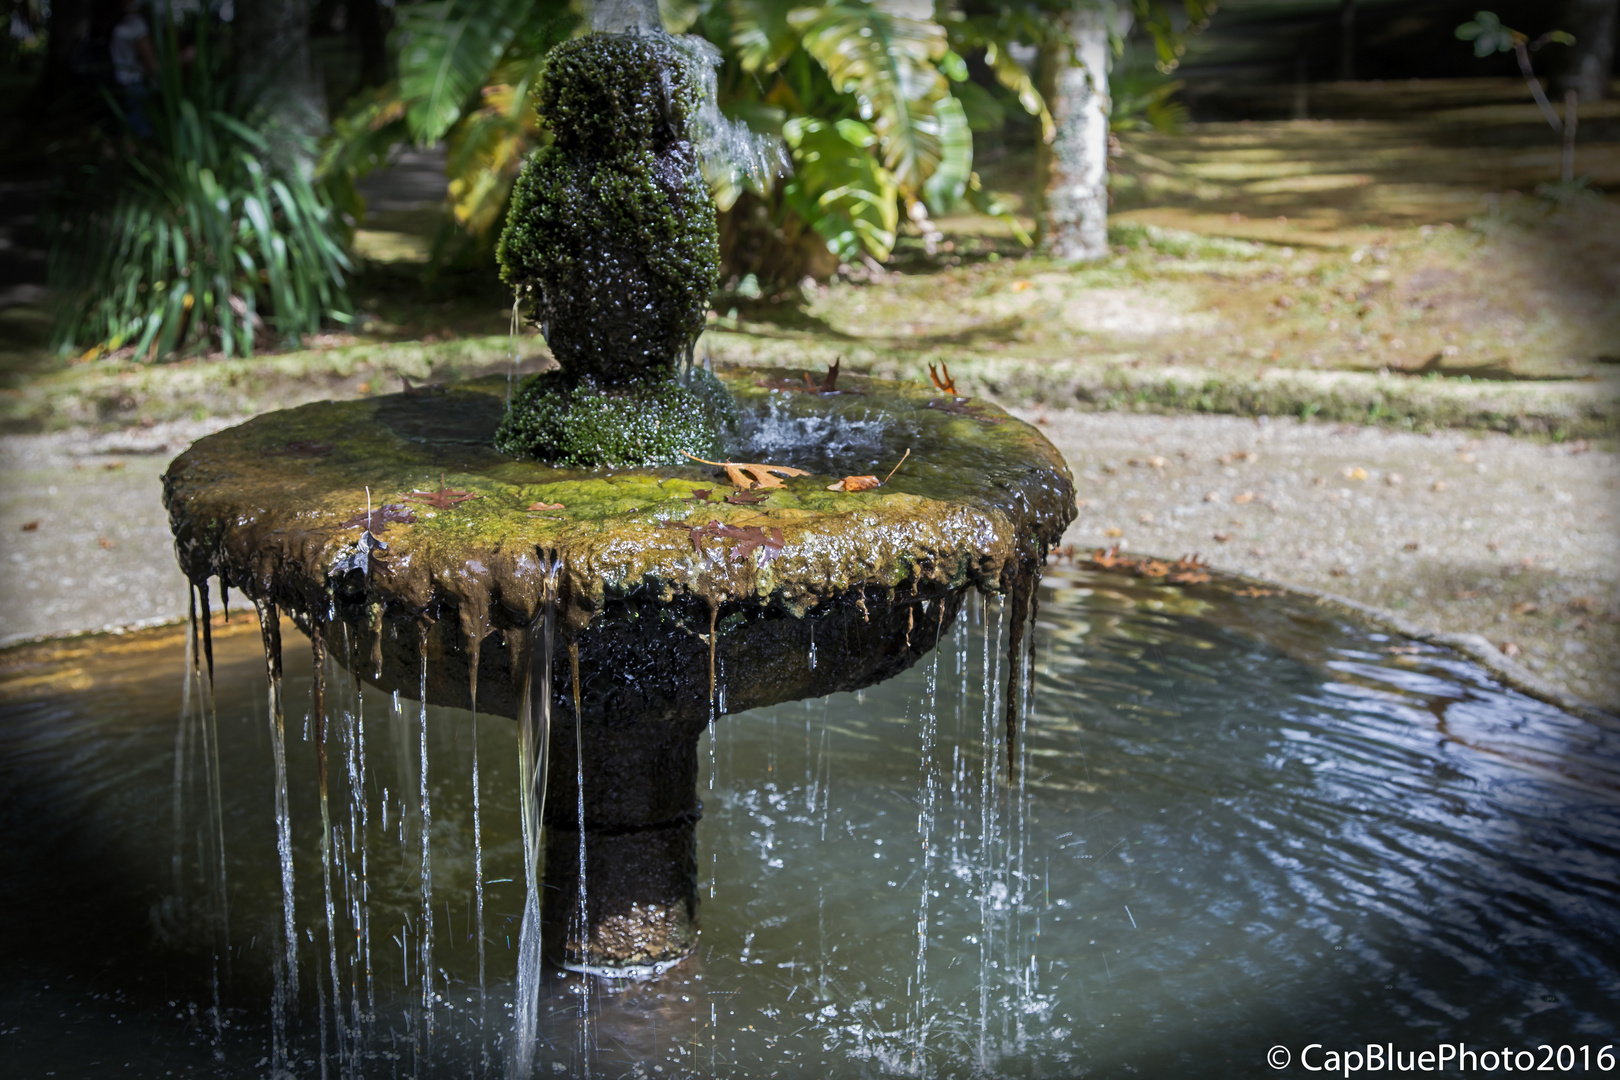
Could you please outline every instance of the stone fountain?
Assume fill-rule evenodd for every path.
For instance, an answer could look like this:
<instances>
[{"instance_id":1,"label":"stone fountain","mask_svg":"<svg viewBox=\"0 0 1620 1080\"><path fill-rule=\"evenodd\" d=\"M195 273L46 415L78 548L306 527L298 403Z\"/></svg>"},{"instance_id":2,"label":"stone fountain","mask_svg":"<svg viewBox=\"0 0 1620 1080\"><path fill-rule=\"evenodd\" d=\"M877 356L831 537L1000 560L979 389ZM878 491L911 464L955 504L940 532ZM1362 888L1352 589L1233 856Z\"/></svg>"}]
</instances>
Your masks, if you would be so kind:
<instances>
[{"instance_id":1,"label":"stone fountain","mask_svg":"<svg viewBox=\"0 0 1620 1080\"><path fill-rule=\"evenodd\" d=\"M358 678L411 699L514 717L521 724L531 872L543 861L542 942L551 963L607 973L657 969L688 955L697 941L697 741L722 714L870 685L904 670L940 641L970 588L1010 597L1015 659L1045 551L1074 516L1072 480L1058 453L1038 432L989 404L932 388L845 375L747 368L711 372L691 362L718 273L715 216L686 126L700 104L701 60L662 33L596 33L555 49L538 106L556 137L524 167L500 249L503 273L550 346L558 366L515 387L502 377L276 412L200 441L172 464L164 483L180 561L207 608L210 578L247 594L259 608L273 683L283 613ZM324 775L324 701L317 686L313 715ZM1015 725L1016 678L1008 679L1006 723Z\"/></svg>"}]
</instances>

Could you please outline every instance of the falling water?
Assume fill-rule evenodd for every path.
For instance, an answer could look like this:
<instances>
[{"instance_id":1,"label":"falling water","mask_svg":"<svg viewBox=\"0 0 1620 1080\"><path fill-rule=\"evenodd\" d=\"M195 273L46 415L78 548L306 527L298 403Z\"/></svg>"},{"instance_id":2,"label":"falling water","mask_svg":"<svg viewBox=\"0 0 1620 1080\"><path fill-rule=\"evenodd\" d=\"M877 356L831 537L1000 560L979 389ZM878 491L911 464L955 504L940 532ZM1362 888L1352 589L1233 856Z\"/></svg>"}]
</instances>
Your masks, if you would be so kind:
<instances>
[{"instance_id":1,"label":"falling water","mask_svg":"<svg viewBox=\"0 0 1620 1080\"><path fill-rule=\"evenodd\" d=\"M574 917L577 923L582 963L588 966L592 940L589 917L587 878L587 840L584 785L583 721L582 716L578 643L569 643L570 672L575 736L578 850L577 880L578 894ZM580 1024L579 1028L580 1058L585 1068L585 1075L589 1076L591 1043L590 978L585 978L581 984Z\"/></svg>"},{"instance_id":2,"label":"falling water","mask_svg":"<svg viewBox=\"0 0 1620 1080\"><path fill-rule=\"evenodd\" d=\"M258 598L255 603L261 626L268 681L268 712L275 782L275 815L282 895L284 953L276 955L273 965L272 1028L271 1070L273 1075L291 1075L291 1060L288 1027L296 1008L298 995L297 932L295 917L294 877L282 693L282 661L279 616L275 603Z\"/></svg>"},{"instance_id":3,"label":"falling water","mask_svg":"<svg viewBox=\"0 0 1620 1080\"><path fill-rule=\"evenodd\" d=\"M428 626L423 626L421 634L419 653L421 658L420 669L419 789L421 824L420 841L420 873L421 905L420 954L422 1024L420 1056L425 1057L430 1053L434 1022L435 971L433 962L434 918L432 907L432 876L430 842L432 814L429 783L427 695L428 665Z\"/></svg>"},{"instance_id":4,"label":"falling water","mask_svg":"<svg viewBox=\"0 0 1620 1080\"><path fill-rule=\"evenodd\" d=\"M997 879L1000 864L997 841L997 826L995 778L998 768L997 741L995 719L1004 608L998 604L994 635L990 633L987 616L985 622L981 735L980 816L977 871L979 891L979 1022L977 1052L980 1067L988 1067L988 1045L991 982L994 963L993 935L996 909L1006 900L1006 885ZM989 602L986 597L981 604L986 609Z\"/></svg>"},{"instance_id":5,"label":"falling water","mask_svg":"<svg viewBox=\"0 0 1620 1080\"><path fill-rule=\"evenodd\" d=\"M469 697L471 713L471 742L472 824L474 847L474 880L476 915L475 931L480 1005L483 1005L486 992L485 905L485 895L478 746L478 719L477 694L481 652L476 630L468 634Z\"/></svg>"},{"instance_id":6,"label":"falling water","mask_svg":"<svg viewBox=\"0 0 1620 1080\"><path fill-rule=\"evenodd\" d=\"M542 975L539 862L551 732L552 668L556 613L556 584L560 561L553 556L546 571L539 617L527 631L516 636L527 665L514 664L514 670L523 672L519 733L519 762L521 813L526 891L520 933L517 985L513 1009L513 1044L506 1063L509 1080L524 1080L531 1075L536 1045L540 983Z\"/></svg>"},{"instance_id":7,"label":"falling water","mask_svg":"<svg viewBox=\"0 0 1620 1080\"><path fill-rule=\"evenodd\" d=\"M180 710L174 750L172 887L178 912L187 912L187 852L191 832L195 831L195 871L202 888L199 915L209 932L210 991L212 1000L209 1015L216 1060L222 1060L223 1020L220 997L223 968L228 974L230 961L227 872L218 745L217 711L213 692L212 663L204 674L203 651L212 658L212 648L199 649L197 593L193 592ZM209 618L205 581L198 587L202 594L202 618Z\"/></svg>"},{"instance_id":8,"label":"falling water","mask_svg":"<svg viewBox=\"0 0 1620 1080\"><path fill-rule=\"evenodd\" d=\"M505 407L510 411L515 382L518 371L518 338L520 326L520 295L515 289L509 327L508 354L510 366L507 379Z\"/></svg>"},{"instance_id":9,"label":"falling water","mask_svg":"<svg viewBox=\"0 0 1620 1080\"><path fill-rule=\"evenodd\" d=\"M348 1058L341 980L339 967L335 909L332 886L333 853L333 830L330 811L328 783L328 720L326 706L327 660L323 627L317 623L311 626L310 638L312 650L312 706L317 754L317 778L321 817L321 850L328 965L332 992L332 1019L341 1058ZM323 999L320 1010L321 1073L325 1078L328 1055L326 1039L325 1004ZM318 996L324 999L324 992L317 978Z\"/></svg>"},{"instance_id":10,"label":"falling water","mask_svg":"<svg viewBox=\"0 0 1620 1080\"><path fill-rule=\"evenodd\" d=\"M921 881L917 921L917 956L914 1011L911 1036L913 1072L922 1073L925 1062L928 1030L927 953L929 926L929 902L932 885L933 841L939 785L934 760L938 722L937 699L939 656L937 632L936 641L928 671L921 722L921 757L919 765L919 780L921 791L918 820L921 865L920 870ZM939 621L943 625L943 605L939 610Z\"/></svg>"}]
</instances>

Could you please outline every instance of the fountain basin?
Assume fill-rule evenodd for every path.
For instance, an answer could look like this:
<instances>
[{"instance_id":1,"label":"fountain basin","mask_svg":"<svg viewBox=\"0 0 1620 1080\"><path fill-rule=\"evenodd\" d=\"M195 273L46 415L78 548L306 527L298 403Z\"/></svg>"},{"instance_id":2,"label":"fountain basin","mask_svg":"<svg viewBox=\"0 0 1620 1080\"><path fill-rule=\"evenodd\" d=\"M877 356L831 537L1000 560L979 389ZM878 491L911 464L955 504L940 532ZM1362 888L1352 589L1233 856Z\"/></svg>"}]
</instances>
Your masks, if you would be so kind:
<instances>
[{"instance_id":1,"label":"fountain basin","mask_svg":"<svg viewBox=\"0 0 1620 1080\"><path fill-rule=\"evenodd\" d=\"M689 952L696 935L697 738L718 715L872 685L909 667L947 632L968 588L1010 595L1021 627L1044 547L1055 543L1075 512L1072 480L1058 453L1038 432L991 405L907 385L845 376L839 392L823 393L797 371L737 369L719 373L739 409L732 460L799 468L776 487L742 492L712 465L584 471L513 459L491 449L510 387L499 377L426 392L314 405L267 415L200 441L172 464L164 484L180 565L196 584L217 576L271 612L286 611L359 679L431 703L519 717L530 700L547 712L554 752L546 798L549 951L555 960L595 967L660 965ZM591 926L569 938L564 916L578 890L580 835L589 853L612 854L591 886ZM828 490L846 475L883 475L909 452L904 468L870 491Z\"/></svg>"}]
</instances>

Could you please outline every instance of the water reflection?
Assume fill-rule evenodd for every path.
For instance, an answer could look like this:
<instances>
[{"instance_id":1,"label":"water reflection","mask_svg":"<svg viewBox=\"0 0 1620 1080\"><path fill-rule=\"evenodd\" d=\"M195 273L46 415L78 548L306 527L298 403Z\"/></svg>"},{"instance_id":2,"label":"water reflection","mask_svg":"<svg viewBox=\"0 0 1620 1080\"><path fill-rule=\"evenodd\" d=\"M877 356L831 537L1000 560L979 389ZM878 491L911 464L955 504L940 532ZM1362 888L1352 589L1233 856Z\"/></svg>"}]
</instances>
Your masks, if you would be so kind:
<instances>
[{"instance_id":1,"label":"water reflection","mask_svg":"<svg viewBox=\"0 0 1620 1080\"><path fill-rule=\"evenodd\" d=\"M1254 1074L1272 1044L1428 1048L1441 1040L1517 1045L1608 1042L1620 993L1620 736L1498 688L1452 653L1395 642L1296 600L1155 588L1097 574L1049 575L1041 599L1031 717L1009 785L996 687L1006 676L999 606L974 607L920 667L877 689L725 718L712 734L699 836L704 902L701 954L658 980L625 986L571 975L540 988L537 1072L578 1075L1026 1076ZM185 640L174 632L64 646L55 657L11 653L0 725L0 824L9 840L0 921L8 962L0 983L0 1010L25 1074L262 1075L268 1066L272 953L283 948L270 736L256 631L215 635L230 948L218 966L202 911L207 832L187 816L180 849L186 887L174 889L176 717ZM337 957L328 949L314 747L307 730L309 661L291 648L284 692L303 995L288 1034L296 1073L318 1076L322 1029L346 1031L353 1054L329 1060L329 1074L497 1075L504 1069L524 898L516 730L511 721L416 706L366 692L364 766L333 748L333 818L348 830L334 878ZM333 671L327 701L339 742L359 737L354 687ZM433 950L423 952L422 852L431 853ZM475 722L482 830L475 842L472 811ZM483 986L475 898L480 871L485 889ZM221 971L222 1029L210 1023L215 966Z\"/></svg>"}]
</instances>

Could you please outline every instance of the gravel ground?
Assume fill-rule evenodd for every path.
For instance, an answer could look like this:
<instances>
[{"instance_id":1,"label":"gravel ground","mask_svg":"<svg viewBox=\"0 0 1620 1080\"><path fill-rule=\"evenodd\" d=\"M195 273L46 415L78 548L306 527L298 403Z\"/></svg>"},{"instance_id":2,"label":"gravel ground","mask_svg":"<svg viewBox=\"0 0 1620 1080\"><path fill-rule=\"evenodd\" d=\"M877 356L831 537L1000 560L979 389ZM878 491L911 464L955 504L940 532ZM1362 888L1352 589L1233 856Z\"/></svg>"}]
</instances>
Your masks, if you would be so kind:
<instances>
[{"instance_id":1,"label":"gravel ground","mask_svg":"<svg viewBox=\"0 0 1620 1080\"><path fill-rule=\"evenodd\" d=\"M172 621L186 615L186 580L177 567L167 517L161 504L161 477L171 459L197 438L236 422L232 419L163 424L98 436L82 431L0 438L0 534L6 541L0 564L0 645L40 637Z\"/></svg>"},{"instance_id":2,"label":"gravel ground","mask_svg":"<svg viewBox=\"0 0 1620 1080\"><path fill-rule=\"evenodd\" d=\"M1364 602L1432 630L1483 635L1554 686L1620 712L1620 463L1612 452L1447 431L1423 436L1371 428L1228 417L1023 410L1064 452L1076 477L1082 508L1064 541L1084 550L1117 544L1126 551L1172 557L1197 552L1216 567ZM183 618L187 595L159 498L161 472L192 440L236 421L178 422L100 436L81 432L0 438L0 533L8 540L0 568L0 643Z\"/></svg>"}]
</instances>

